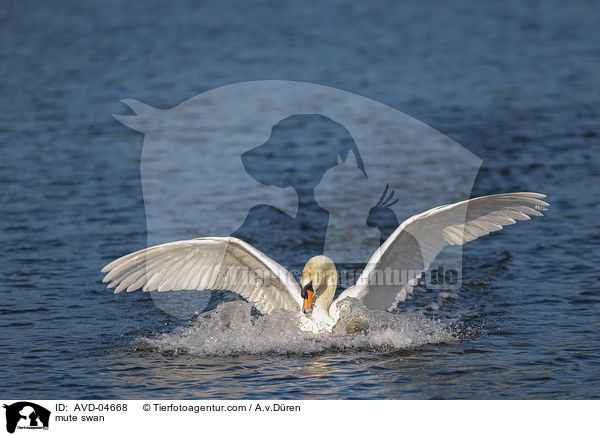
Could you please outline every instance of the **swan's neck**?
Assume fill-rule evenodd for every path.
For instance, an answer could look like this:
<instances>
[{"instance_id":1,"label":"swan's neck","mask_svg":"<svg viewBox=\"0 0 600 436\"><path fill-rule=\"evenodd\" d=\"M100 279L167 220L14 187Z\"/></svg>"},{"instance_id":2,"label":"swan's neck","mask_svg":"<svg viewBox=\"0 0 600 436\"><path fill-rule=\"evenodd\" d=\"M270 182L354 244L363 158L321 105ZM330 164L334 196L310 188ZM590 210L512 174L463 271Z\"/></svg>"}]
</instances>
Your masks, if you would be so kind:
<instances>
[{"instance_id":1,"label":"swan's neck","mask_svg":"<svg viewBox=\"0 0 600 436\"><path fill-rule=\"evenodd\" d=\"M335 320L329 316L329 309L332 303L337 287L337 271L332 260L325 256L321 255L312 258L308 261L304 268L300 282L304 286L312 286L314 294L311 313L308 317L301 313L303 322L301 329L315 332L324 331L331 331L335 324Z\"/></svg>"},{"instance_id":2,"label":"swan's neck","mask_svg":"<svg viewBox=\"0 0 600 436\"><path fill-rule=\"evenodd\" d=\"M337 281L331 281L326 287L325 291L321 292L314 305L313 312L325 313L328 317L329 309L333 301L333 300L337 286Z\"/></svg>"}]
</instances>

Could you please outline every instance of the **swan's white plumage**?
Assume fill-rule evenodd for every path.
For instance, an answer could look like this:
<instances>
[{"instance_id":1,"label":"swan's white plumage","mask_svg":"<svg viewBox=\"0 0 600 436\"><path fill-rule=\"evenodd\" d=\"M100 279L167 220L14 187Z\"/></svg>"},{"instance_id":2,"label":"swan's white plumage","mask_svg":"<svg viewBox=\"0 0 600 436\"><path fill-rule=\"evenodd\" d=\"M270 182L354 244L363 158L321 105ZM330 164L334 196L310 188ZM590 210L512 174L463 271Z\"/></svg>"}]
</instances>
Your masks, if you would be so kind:
<instances>
[{"instance_id":1,"label":"swan's white plumage","mask_svg":"<svg viewBox=\"0 0 600 436\"><path fill-rule=\"evenodd\" d=\"M383 308L394 308L408 287L415 285L421 273L427 269L442 249L448 245L460 245L501 229L505 226L513 224L518 220L528 220L532 216L541 216L549 205L540 199L547 197L543 194L527 192L499 194L480 197L434 208L410 218L403 222L377 250L370 259L355 285L342 292L336 302L348 297L365 300L377 293L372 300L371 306ZM416 273L402 283L403 287L399 291L390 286L379 286L372 283L376 281L375 272L389 268L399 271L412 271Z\"/></svg>"},{"instance_id":2,"label":"swan's white plumage","mask_svg":"<svg viewBox=\"0 0 600 436\"><path fill-rule=\"evenodd\" d=\"M124 290L130 292L143 287L143 291L196 290L210 289L215 290L227 290L238 293L252 303L263 313L269 313L275 309L298 310L302 304L299 286L291 274L282 266L252 246L236 238L230 237L215 237L194 239L168 243L147 248L124 256L110 263L101 270L106 273L103 282L109 282L109 287L116 287L115 294ZM244 277L264 277L264 280L248 280Z\"/></svg>"},{"instance_id":3,"label":"swan's white plumage","mask_svg":"<svg viewBox=\"0 0 600 436\"><path fill-rule=\"evenodd\" d=\"M319 302L311 319L302 315L302 328L311 331L330 331L339 319L339 301L349 297L356 298L372 308L393 309L416 284L422 272L426 271L442 249L448 245L460 245L532 216L541 216L549 205L541 200L546 195L530 192L490 195L434 208L405 220L374 253L355 285L342 292L332 304L336 283L332 282L330 289L316 297ZM141 288L145 291L194 290L228 290L238 293L254 305L261 312L267 314L276 309L298 311L302 306L303 301L298 283L284 267L247 243L234 237L209 237L168 243L147 248L115 260L101 270L107 273L102 282L109 282L108 287L116 287L115 294L124 290L128 292ZM386 269L412 272L402 277L400 288L376 283L374 275ZM309 263L328 265L336 275L334 262L323 256L316 256L307 263L303 276L308 272L317 274L325 271L310 272ZM240 271L269 280L249 280Z\"/></svg>"}]
</instances>

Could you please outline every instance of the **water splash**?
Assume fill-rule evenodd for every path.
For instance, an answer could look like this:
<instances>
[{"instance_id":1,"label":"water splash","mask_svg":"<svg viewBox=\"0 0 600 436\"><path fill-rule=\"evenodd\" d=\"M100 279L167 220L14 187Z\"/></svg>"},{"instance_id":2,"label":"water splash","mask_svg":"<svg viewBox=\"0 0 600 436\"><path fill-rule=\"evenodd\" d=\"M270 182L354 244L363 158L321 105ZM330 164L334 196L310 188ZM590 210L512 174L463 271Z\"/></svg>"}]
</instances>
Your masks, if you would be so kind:
<instances>
[{"instance_id":1,"label":"water splash","mask_svg":"<svg viewBox=\"0 0 600 436\"><path fill-rule=\"evenodd\" d=\"M369 310L356 301L344 301L341 312L342 317L333 333L317 335L299 330L298 315L287 312L274 312L263 317L252 313L252 305L243 301L228 302L221 305L214 310L200 315L190 326L178 328L174 331L139 340L142 347L148 347L159 351L204 356L226 356L246 354L313 354L329 351L356 350L389 351L417 347L424 344L446 342L458 339L457 335L447 324L427 318L422 314L414 312L397 314L381 311Z\"/></svg>"}]
</instances>

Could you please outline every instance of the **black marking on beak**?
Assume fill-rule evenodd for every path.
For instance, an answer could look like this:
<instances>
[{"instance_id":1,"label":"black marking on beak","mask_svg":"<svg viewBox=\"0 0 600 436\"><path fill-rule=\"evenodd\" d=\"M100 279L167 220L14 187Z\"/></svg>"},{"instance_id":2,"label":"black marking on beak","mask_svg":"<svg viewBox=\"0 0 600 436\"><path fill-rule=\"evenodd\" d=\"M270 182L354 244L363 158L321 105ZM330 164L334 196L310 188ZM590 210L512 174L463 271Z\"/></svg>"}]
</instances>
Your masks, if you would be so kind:
<instances>
[{"instance_id":1,"label":"black marking on beak","mask_svg":"<svg viewBox=\"0 0 600 436\"><path fill-rule=\"evenodd\" d=\"M304 299L308 298L307 290L309 290L312 292L314 292L312 285L312 281L311 281L303 287L301 291L301 297Z\"/></svg>"}]
</instances>

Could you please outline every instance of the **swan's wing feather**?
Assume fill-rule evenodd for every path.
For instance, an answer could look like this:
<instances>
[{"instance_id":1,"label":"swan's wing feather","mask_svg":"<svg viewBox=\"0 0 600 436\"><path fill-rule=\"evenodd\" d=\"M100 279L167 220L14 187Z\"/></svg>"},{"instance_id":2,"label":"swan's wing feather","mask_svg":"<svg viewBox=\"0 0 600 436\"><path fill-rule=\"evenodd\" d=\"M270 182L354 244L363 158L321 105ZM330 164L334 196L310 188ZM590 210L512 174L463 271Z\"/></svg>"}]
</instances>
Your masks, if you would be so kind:
<instances>
[{"instance_id":1,"label":"swan's wing feather","mask_svg":"<svg viewBox=\"0 0 600 436\"><path fill-rule=\"evenodd\" d=\"M263 313L268 313L276 309L298 310L302 305L299 285L290 273L282 266L255 248L240 239L229 237L212 237L172 242L147 248L124 256L105 266L102 270L106 275L102 282L109 282L108 287L116 287L115 294L124 290L130 292L141 288L145 291L194 290L228 290L238 293L252 303Z\"/></svg>"},{"instance_id":2,"label":"swan's wing feather","mask_svg":"<svg viewBox=\"0 0 600 436\"><path fill-rule=\"evenodd\" d=\"M354 297L371 307L390 309L396 306L417 282L419 277L430 265L442 249L447 245L460 245L498 230L519 220L528 220L532 216L541 216L550 204L541 200L546 195L532 192L520 192L485 196L437 207L412 217L403 222L376 251L371 258L354 286L347 289L337 298L336 303L347 297ZM399 272L400 286L380 285L386 269Z\"/></svg>"}]
</instances>

